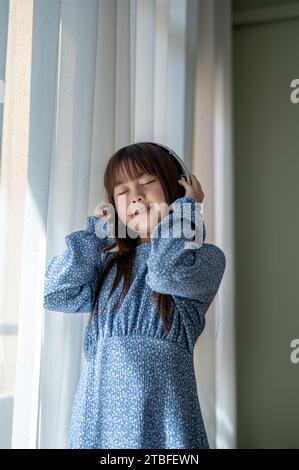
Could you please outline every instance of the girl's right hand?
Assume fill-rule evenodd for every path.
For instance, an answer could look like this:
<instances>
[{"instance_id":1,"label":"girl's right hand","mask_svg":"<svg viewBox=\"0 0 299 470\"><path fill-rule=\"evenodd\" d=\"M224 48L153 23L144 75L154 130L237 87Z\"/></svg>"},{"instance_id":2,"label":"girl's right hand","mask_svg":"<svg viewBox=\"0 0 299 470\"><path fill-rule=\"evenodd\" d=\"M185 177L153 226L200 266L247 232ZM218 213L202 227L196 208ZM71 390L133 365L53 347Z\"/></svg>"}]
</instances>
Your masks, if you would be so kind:
<instances>
[{"instance_id":1,"label":"girl's right hand","mask_svg":"<svg viewBox=\"0 0 299 470\"><path fill-rule=\"evenodd\" d=\"M110 203L104 202L100 202L102 203L98 203L96 207L94 212L94 216L100 218L105 222L107 222L111 233L113 233L114 227L114 208Z\"/></svg>"}]
</instances>

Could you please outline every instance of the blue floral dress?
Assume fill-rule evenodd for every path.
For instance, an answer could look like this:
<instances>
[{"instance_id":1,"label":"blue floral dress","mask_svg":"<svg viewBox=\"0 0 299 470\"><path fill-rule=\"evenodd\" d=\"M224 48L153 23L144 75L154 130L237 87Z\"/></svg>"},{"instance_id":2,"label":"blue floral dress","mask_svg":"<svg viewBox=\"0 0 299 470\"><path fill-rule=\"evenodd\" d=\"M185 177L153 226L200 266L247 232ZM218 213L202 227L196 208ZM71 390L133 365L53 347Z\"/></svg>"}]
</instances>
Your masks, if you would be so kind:
<instances>
[{"instance_id":1,"label":"blue floral dress","mask_svg":"<svg viewBox=\"0 0 299 470\"><path fill-rule=\"evenodd\" d=\"M74 397L68 437L68 448L126 448L159 449L174 448L193 449L210 448L198 398L193 357L194 346L205 325L205 315L218 290L225 269L226 259L222 250L213 244L205 243L205 226L195 209L200 203L187 195L174 201L171 212L154 227L150 241L136 247L130 288L119 308L113 308L122 289L122 279L104 308L116 270L115 263L104 281L92 320L86 328L84 340L85 363ZM89 215L86 229L73 232L65 237L67 248L63 254L53 257L47 264L45 277L44 306L47 310L75 313L80 312L90 312L90 304L94 295L98 279L102 274L105 262L112 253L101 253L103 246L112 245L114 240L109 231L106 221ZM176 229L183 218L181 209L186 202L191 206L192 228L197 224L201 231L201 244L196 248L186 248L184 242L191 238L175 234ZM156 305L151 296L152 291L171 295L175 306L171 319L170 331L166 334ZM167 226L168 238L161 235Z\"/></svg>"}]
</instances>

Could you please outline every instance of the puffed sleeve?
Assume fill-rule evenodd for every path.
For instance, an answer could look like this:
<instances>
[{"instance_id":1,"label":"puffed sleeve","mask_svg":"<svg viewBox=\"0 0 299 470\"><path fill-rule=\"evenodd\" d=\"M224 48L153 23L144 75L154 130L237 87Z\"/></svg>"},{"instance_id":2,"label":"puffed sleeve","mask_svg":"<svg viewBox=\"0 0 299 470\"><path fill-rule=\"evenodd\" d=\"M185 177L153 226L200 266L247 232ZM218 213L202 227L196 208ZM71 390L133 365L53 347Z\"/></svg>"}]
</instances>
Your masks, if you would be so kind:
<instances>
[{"instance_id":1,"label":"puffed sleeve","mask_svg":"<svg viewBox=\"0 0 299 470\"><path fill-rule=\"evenodd\" d=\"M112 244L114 239L109 230L108 224L101 219L94 216L88 216L86 229L73 232L65 237L67 248L62 255L53 256L47 264L45 272L44 295L44 308L48 310L64 312L90 312L90 305L92 301L98 278L101 274L101 251L103 247Z\"/></svg>"},{"instance_id":2,"label":"puffed sleeve","mask_svg":"<svg viewBox=\"0 0 299 470\"><path fill-rule=\"evenodd\" d=\"M210 304L215 296L222 280L226 264L226 259L222 250L214 244L205 243L206 230L201 209L201 203L188 196L177 198L171 205L172 211L153 227L151 234L149 255L147 259L148 271L146 275L146 282L149 287L156 292L179 296Z\"/></svg>"}]
</instances>

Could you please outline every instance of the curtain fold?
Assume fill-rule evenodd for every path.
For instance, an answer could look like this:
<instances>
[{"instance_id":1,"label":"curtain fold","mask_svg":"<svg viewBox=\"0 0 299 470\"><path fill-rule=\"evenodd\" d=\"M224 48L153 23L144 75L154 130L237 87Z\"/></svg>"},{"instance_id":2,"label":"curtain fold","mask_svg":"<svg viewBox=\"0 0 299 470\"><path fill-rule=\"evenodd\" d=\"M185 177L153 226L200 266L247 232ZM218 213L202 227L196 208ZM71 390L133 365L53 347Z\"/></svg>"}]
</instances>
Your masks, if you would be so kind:
<instances>
[{"instance_id":1,"label":"curtain fold","mask_svg":"<svg viewBox=\"0 0 299 470\"><path fill-rule=\"evenodd\" d=\"M56 102L53 118L54 123L53 130L52 153L49 192L47 235L47 261L53 256L65 250L65 236L74 231L86 227L86 217L93 208L89 207L90 189L90 171L92 156L92 139L97 39L99 3L95 0L90 0L87 5L80 0L61 0L59 31L59 42L57 50ZM69 314L46 311L44 319L44 339L42 355L40 402L40 414L39 447L44 448L65 448L67 444L67 433L71 410L72 399L79 379L82 361L82 351L83 333L86 319L84 314Z\"/></svg>"},{"instance_id":2,"label":"curtain fold","mask_svg":"<svg viewBox=\"0 0 299 470\"><path fill-rule=\"evenodd\" d=\"M198 21L196 57L196 78L195 91L193 169L203 185L205 196L204 215L207 228L207 243L214 243L222 248L227 258L226 274L218 292L208 312L206 328L199 339L196 360L198 375L198 389L211 446L215 448L234 448L236 444L236 430L235 405L236 401L235 382L234 315L233 233L233 167L231 91L231 0L199 0L197 4L198 10Z\"/></svg>"}]
</instances>

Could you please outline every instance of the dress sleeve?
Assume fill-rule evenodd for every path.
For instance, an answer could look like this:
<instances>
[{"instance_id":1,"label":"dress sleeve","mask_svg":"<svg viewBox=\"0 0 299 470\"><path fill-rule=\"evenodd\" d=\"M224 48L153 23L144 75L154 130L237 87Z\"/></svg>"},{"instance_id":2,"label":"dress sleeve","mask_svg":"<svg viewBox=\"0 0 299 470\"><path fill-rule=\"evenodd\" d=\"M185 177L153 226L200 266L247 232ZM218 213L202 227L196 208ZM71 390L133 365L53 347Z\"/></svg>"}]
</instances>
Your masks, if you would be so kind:
<instances>
[{"instance_id":1,"label":"dress sleeve","mask_svg":"<svg viewBox=\"0 0 299 470\"><path fill-rule=\"evenodd\" d=\"M201 210L201 203L188 196L177 198L171 206L173 212L164 217L154 228L151 233L150 249L147 261L148 269L146 276L146 282L149 287L156 292L179 296L210 304L215 296L222 280L226 264L226 259L222 250L214 244L205 243L206 231Z\"/></svg>"},{"instance_id":2,"label":"dress sleeve","mask_svg":"<svg viewBox=\"0 0 299 470\"><path fill-rule=\"evenodd\" d=\"M48 310L64 312L90 312L90 305L92 301L98 278L101 274L102 269L101 260L101 252L103 247L113 243L114 239L109 230L108 223L97 217L93 216L88 216L86 229L73 232L65 237L67 248L63 254L55 256L47 263L45 272L44 295L43 307Z\"/></svg>"}]
</instances>

